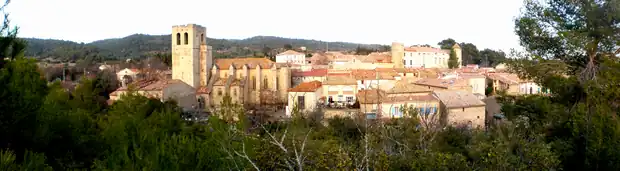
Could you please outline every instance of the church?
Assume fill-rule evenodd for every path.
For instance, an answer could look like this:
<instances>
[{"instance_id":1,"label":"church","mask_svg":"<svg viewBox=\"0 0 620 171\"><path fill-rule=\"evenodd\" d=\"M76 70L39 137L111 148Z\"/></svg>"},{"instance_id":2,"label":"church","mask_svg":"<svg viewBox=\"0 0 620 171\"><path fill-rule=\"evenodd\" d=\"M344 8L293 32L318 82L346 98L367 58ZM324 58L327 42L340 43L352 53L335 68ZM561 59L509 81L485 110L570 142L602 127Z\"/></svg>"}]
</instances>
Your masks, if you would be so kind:
<instances>
[{"instance_id":1,"label":"church","mask_svg":"<svg viewBox=\"0 0 620 171\"><path fill-rule=\"evenodd\" d=\"M291 86L291 73L289 64L278 64L266 58L241 58L213 59L213 48L208 45L205 27L195 24L173 26L171 35L172 65L172 80L144 80L134 83L136 93L159 99L163 101L172 99L178 102L180 106L187 109L191 108L201 110L214 109L218 108L226 96L230 97L232 102L248 107L264 105L276 105L285 104L287 99L287 91ZM128 91L128 87L122 87L111 94L111 100L118 100L120 96ZM143 89L154 83L158 83L157 89Z\"/></svg>"}]
</instances>

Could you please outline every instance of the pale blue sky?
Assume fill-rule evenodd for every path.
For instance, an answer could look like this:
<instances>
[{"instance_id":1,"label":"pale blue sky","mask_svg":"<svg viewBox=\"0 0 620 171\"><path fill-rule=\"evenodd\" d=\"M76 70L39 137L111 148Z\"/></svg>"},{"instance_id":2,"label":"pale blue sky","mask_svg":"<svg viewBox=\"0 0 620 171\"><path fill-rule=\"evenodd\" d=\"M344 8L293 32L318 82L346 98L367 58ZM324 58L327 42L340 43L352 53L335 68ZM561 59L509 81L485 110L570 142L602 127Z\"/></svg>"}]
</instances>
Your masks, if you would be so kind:
<instances>
[{"instance_id":1,"label":"pale blue sky","mask_svg":"<svg viewBox=\"0 0 620 171\"><path fill-rule=\"evenodd\" d=\"M449 37L461 42L474 43L480 49L486 48L507 50L519 47L518 38L514 33L513 19L518 15L523 0L378 0L372 1L346 0L163 0L16 0L11 2L8 8L12 22L20 27L20 37L54 38L87 43L96 40L108 38L119 38L136 33L153 34L169 34L172 25L196 23L207 27L207 36L215 38L227 38L240 39L259 35L363 43L389 44L393 41L403 42L407 45L418 44L430 44L434 46L441 40Z\"/></svg>"}]
</instances>

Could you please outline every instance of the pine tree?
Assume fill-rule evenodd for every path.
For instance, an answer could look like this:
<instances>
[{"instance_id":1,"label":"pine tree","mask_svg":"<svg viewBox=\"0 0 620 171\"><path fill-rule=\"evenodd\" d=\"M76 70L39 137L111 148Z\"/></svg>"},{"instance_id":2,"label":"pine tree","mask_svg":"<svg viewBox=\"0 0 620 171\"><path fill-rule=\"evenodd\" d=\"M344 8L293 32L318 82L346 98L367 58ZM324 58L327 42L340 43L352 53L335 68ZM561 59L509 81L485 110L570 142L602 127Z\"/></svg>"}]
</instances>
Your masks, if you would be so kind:
<instances>
[{"instance_id":1,"label":"pine tree","mask_svg":"<svg viewBox=\"0 0 620 171\"><path fill-rule=\"evenodd\" d=\"M454 49L451 49L450 56L448 62L448 66L450 69L454 68L458 68L458 67L460 64L457 57L456 58L456 53Z\"/></svg>"}]
</instances>

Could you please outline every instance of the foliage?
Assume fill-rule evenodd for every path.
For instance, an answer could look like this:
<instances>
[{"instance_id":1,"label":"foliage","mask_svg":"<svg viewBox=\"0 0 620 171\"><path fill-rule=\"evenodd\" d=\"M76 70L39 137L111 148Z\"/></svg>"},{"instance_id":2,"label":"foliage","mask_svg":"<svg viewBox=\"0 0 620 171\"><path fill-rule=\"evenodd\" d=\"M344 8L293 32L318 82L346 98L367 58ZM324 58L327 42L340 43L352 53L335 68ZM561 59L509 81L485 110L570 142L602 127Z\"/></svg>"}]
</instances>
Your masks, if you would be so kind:
<instances>
[{"instance_id":1,"label":"foliage","mask_svg":"<svg viewBox=\"0 0 620 171\"><path fill-rule=\"evenodd\" d=\"M506 57L506 54L500 50L485 49L480 52L475 45L471 43L461 42L463 43L458 43L462 50L462 65L473 64L477 64L483 67L493 67L502 62L503 62ZM457 43L454 39L449 38L437 43L441 49L451 50L453 46Z\"/></svg>"},{"instance_id":2,"label":"foliage","mask_svg":"<svg viewBox=\"0 0 620 171\"><path fill-rule=\"evenodd\" d=\"M460 64L456 55L456 53L454 49L452 49L451 48L449 57L448 62L448 66L450 69L457 68L458 68Z\"/></svg>"},{"instance_id":3,"label":"foliage","mask_svg":"<svg viewBox=\"0 0 620 171\"><path fill-rule=\"evenodd\" d=\"M41 58L55 58L65 61L76 61L79 59L87 59L99 62L107 60L112 60L132 58L132 59L143 58L156 57L169 66L171 62L167 59L161 59L171 54L171 44L172 40L170 35L156 35L134 34L122 38L106 39L92 42L87 44L83 43L60 40L28 38L24 39L28 44L25 56ZM321 50L325 50L327 42L313 40L299 39L291 39L278 37L264 36L256 36L250 38L238 40L234 39L217 39L207 38L207 44L213 47L214 58L225 58L250 56L256 54L271 57L275 56L272 48L277 47L279 48L288 45L303 46L309 49ZM361 44L338 42L329 42L330 50L343 51L353 50ZM375 48L381 47L379 45L363 45ZM268 50L264 48L272 47Z\"/></svg>"}]
</instances>

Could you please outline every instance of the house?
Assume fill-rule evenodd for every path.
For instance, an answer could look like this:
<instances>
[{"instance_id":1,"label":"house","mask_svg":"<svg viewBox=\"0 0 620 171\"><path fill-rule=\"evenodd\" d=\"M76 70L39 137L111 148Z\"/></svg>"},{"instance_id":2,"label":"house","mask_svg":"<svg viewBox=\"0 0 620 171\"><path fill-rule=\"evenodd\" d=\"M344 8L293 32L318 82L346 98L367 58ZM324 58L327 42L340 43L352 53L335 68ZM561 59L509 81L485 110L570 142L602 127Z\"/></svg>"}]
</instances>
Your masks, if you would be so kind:
<instances>
[{"instance_id":1,"label":"house","mask_svg":"<svg viewBox=\"0 0 620 171\"><path fill-rule=\"evenodd\" d=\"M413 109L421 118L428 118L435 115L439 112L439 100L432 95L430 90L424 88L416 85L411 84L405 80L400 80L393 88L388 91L385 91L377 89L371 90L360 90L357 95L358 100L360 104L360 112L366 114L366 117L371 119L378 118L399 118L404 117L404 111L409 111L409 109Z\"/></svg>"},{"instance_id":2,"label":"house","mask_svg":"<svg viewBox=\"0 0 620 171\"><path fill-rule=\"evenodd\" d=\"M120 88L110 94L110 101L116 101L120 99L131 90L140 95L165 101L172 100L176 101L179 106L186 110L191 110L195 109L196 105L196 90L192 87L183 81L174 79L170 80L163 80L152 79L148 80L143 80L133 83L128 86Z\"/></svg>"},{"instance_id":3,"label":"house","mask_svg":"<svg viewBox=\"0 0 620 171\"><path fill-rule=\"evenodd\" d=\"M357 80L358 84L358 89L377 89L387 90L391 89L396 81L401 79L401 75L393 69L387 70L382 70L378 69L370 70L359 69L357 70L352 70L351 75Z\"/></svg>"},{"instance_id":4,"label":"house","mask_svg":"<svg viewBox=\"0 0 620 171\"><path fill-rule=\"evenodd\" d=\"M391 48L391 54L392 52L391 60L395 67L399 68L403 67L408 68L448 68L448 62L450 55L451 51L447 50L430 47L420 46L416 46L406 47L401 43L393 42ZM457 60L462 66L462 52L460 47L457 43L452 47L456 53Z\"/></svg>"},{"instance_id":5,"label":"house","mask_svg":"<svg viewBox=\"0 0 620 171\"><path fill-rule=\"evenodd\" d=\"M438 90L433 92L434 96L438 98L441 103L439 111L440 111L442 124L448 126L467 126L471 128L485 128L485 103L483 102L470 92L459 90Z\"/></svg>"},{"instance_id":6,"label":"house","mask_svg":"<svg viewBox=\"0 0 620 171\"><path fill-rule=\"evenodd\" d=\"M440 78L449 80L452 79L461 79L466 80L471 89L471 91L470 92L478 96L484 97L485 95L486 87L487 85L486 80L487 82L486 76L478 73L447 73L449 74L444 74L444 76Z\"/></svg>"},{"instance_id":7,"label":"house","mask_svg":"<svg viewBox=\"0 0 620 171\"><path fill-rule=\"evenodd\" d=\"M531 81L525 80L520 79L518 75L510 73L488 73L487 76L488 80L486 80L490 82L494 92L500 91L504 91L508 94L513 95L536 94L547 93L549 92L535 83Z\"/></svg>"},{"instance_id":8,"label":"house","mask_svg":"<svg viewBox=\"0 0 620 171\"><path fill-rule=\"evenodd\" d=\"M140 70L136 69L125 68L116 73L117 77L117 78L121 83L122 87L126 87L127 85L140 78L139 74L141 73Z\"/></svg>"},{"instance_id":9,"label":"house","mask_svg":"<svg viewBox=\"0 0 620 171\"><path fill-rule=\"evenodd\" d=\"M276 55L276 63L287 63L291 64L304 65L306 62L306 55L303 53L297 52L293 50L288 50L286 51Z\"/></svg>"},{"instance_id":10,"label":"house","mask_svg":"<svg viewBox=\"0 0 620 171\"><path fill-rule=\"evenodd\" d=\"M472 90L471 86L469 84L469 80L465 79L451 78L441 79L443 78L424 78L426 79L421 79L413 83L414 84L419 85L425 87L430 90L461 90L469 92L473 91Z\"/></svg>"},{"instance_id":11,"label":"house","mask_svg":"<svg viewBox=\"0 0 620 171\"><path fill-rule=\"evenodd\" d=\"M293 71L291 75L292 75L292 86L295 86L301 83L305 82L318 81L322 82L325 81L328 71L328 69L310 69L312 70L304 71Z\"/></svg>"},{"instance_id":12,"label":"house","mask_svg":"<svg viewBox=\"0 0 620 171\"><path fill-rule=\"evenodd\" d=\"M351 77L341 76L332 76L328 77L323 82L323 87L324 103L331 107L351 105L355 102L355 94L357 91L357 81Z\"/></svg>"},{"instance_id":13,"label":"house","mask_svg":"<svg viewBox=\"0 0 620 171\"><path fill-rule=\"evenodd\" d=\"M291 116L290 113L296 109L303 113L307 113L315 111L320 103L319 99L322 95L322 83L319 81L312 81L310 82L305 82L298 85L288 90L288 96L287 115Z\"/></svg>"}]
</instances>

